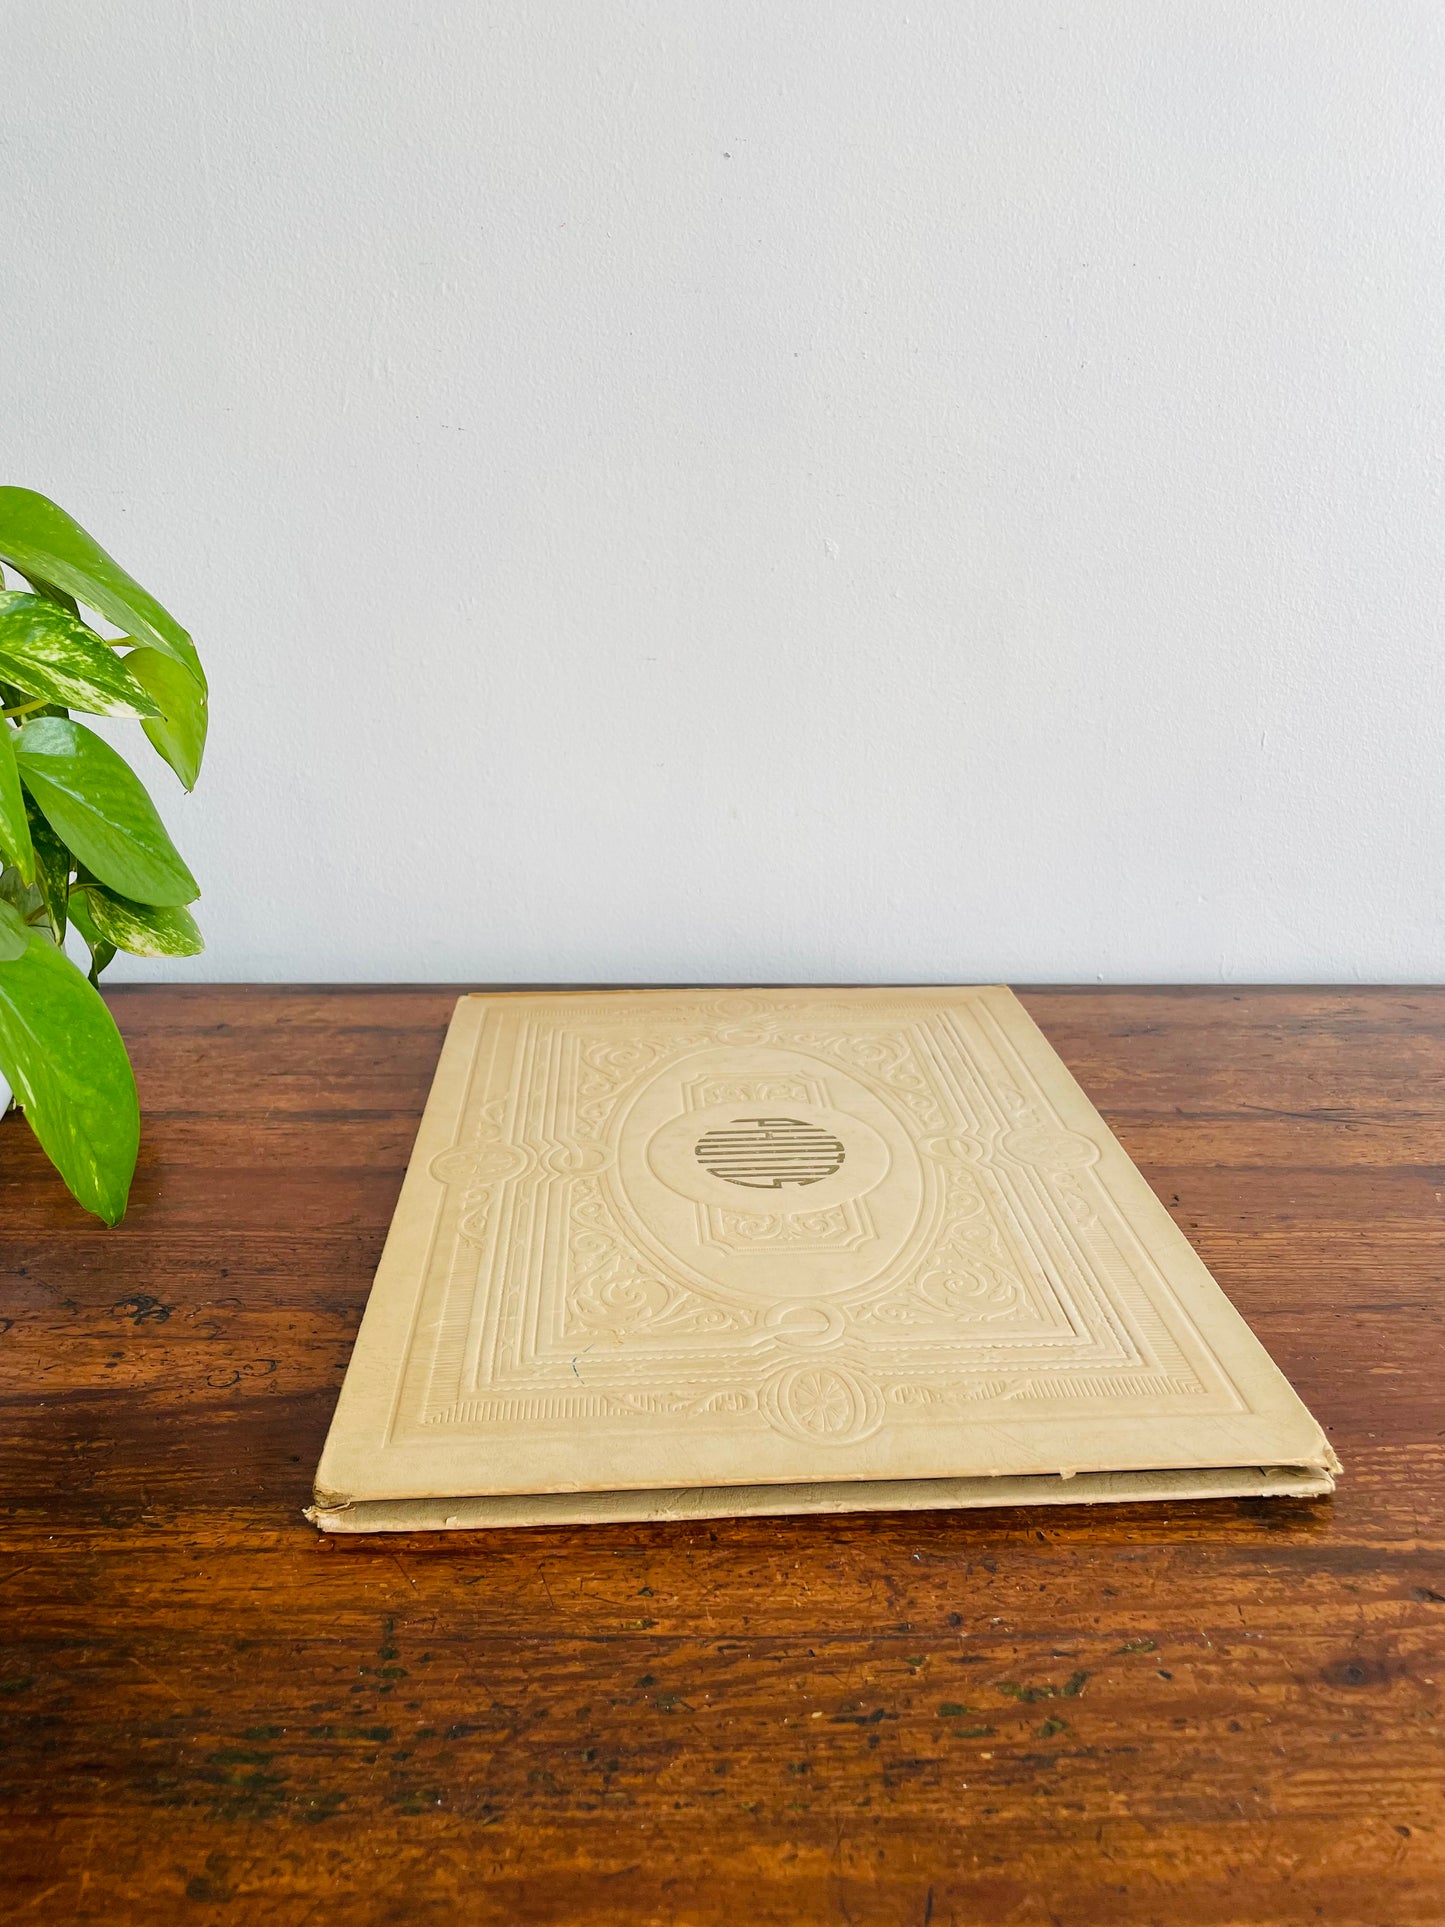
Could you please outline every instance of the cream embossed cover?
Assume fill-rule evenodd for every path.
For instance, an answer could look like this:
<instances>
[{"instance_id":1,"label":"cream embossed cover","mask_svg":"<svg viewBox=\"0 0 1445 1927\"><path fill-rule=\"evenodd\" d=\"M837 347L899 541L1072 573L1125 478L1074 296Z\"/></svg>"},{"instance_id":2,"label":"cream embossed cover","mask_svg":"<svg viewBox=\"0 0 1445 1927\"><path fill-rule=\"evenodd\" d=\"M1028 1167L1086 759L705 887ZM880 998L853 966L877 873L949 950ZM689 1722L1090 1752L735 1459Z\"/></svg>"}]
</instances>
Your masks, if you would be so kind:
<instances>
[{"instance_id":1,"label":"cream embossed cover","mask_svg":"<svg viewBox=\"0 0 1445 1927\"><path fill-rule=\"evenodd\" d=\"M1325 1493L1339 1467L1322 1433L1017 1000L1003 987L507 994L459 1000L317 1476L314 1522L335 1531L1150 1497Z\"/></svg>"}]
</instances>

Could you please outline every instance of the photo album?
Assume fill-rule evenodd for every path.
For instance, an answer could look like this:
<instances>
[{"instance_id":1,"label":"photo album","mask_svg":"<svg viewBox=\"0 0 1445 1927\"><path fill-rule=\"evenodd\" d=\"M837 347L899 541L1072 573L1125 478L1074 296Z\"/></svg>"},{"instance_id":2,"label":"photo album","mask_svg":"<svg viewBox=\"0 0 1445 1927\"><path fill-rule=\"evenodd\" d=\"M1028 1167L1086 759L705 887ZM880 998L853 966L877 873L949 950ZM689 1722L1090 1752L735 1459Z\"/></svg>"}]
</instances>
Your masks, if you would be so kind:
<instances>
[{"instance_id":1,"label":"photo album","mask_svg":"<svg viewBox=\"0 0 1445 1927\"><path fill-rule=\"evenodd\" d=\"M312 1521L331 1532L1056 1502L1323 1494L1339 1468L1326 1438L1021 1005L1004 987L628 991L464 996L457 1005L317 1476Z\"/></svg>"}]
</instances>

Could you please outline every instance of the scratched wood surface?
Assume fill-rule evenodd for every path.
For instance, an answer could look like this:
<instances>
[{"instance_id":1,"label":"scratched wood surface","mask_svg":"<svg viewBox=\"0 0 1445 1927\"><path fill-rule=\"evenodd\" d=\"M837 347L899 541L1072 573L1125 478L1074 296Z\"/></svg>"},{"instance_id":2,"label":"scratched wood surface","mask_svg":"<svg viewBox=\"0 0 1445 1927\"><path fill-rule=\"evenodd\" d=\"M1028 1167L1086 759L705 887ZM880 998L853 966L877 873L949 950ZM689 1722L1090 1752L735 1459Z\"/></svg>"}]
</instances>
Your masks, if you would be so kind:
<instances>
[{"instance_id":1,"label":"scratched wood surface","mask_svg":"<svg viewBox=\"0 0 1445 1927\"><path fill-rule=\"evenodd\" d=\"M133 988L111 997L138 1064L147 1131L129 1220L110 1233L72 1206L17 1118L0 1124L0 1881L6 1918L63 1922L427 1923L966 1924L1414 1927L1445 1921L1445 1241L1445 991L1100 990L1030 992L1028 1005L1333 1438L1349 1475L1334 1499L440 1535L353 1542L318 1537L300 1516L454 994L442 990Z\"/></svg>"}]
</instances>

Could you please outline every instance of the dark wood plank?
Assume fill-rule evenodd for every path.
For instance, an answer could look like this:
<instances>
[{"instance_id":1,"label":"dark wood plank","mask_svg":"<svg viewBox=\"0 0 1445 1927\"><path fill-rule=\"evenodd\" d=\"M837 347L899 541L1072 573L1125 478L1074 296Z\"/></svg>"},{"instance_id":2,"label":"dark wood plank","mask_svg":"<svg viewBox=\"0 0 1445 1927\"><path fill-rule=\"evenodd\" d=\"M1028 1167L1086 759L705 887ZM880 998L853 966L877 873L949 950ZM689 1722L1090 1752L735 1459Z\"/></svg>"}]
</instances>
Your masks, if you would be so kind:
<instances>
[{"instance_id":1,"label":"dark wood plank","mask_svg":"<svg viewBox=\"0 0 1445 1927\"><path fill-rule=\"evenodd\" d=\"M121 988L111 998L136 1058L148 1121L131 1217L110 1233L75 1209L16 1118L0 1124L0 1796L7 1917L60 1922L443 1923L873 1923L1413 1927L1445 1921L1445 1239L1445 991L1037 990L1025 1000L1333 1437L1349 1475L1334 1500L325 1540L299 1517L454 994L453 990Z\"/></svg>"}]
</instances>

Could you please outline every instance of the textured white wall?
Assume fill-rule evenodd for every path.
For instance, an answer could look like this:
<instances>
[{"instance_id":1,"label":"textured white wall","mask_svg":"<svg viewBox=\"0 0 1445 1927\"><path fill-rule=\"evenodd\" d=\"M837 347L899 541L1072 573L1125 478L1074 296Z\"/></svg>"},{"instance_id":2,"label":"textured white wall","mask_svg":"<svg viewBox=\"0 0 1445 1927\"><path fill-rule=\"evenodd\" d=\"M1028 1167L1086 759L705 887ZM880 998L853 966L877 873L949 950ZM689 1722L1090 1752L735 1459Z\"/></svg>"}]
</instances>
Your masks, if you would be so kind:
<instances>
[{"instance_id":1,"label":"textured white wall","mask_svg":"<svg viewBox=\"0 0 1445 1927\"><path fill-rule=\"evenodd\" d=\"M1445 14L1435 0L1109 0L545 0L127 0L4 7L0 225L0 467L61 500L193 628L212 673L213 750L193 799L153 761L154 790L203 885L209 954L172 977L369 979L1434 979L1445 975L1442 557L1445 553Z\"/></svg>"}]
</instances>

